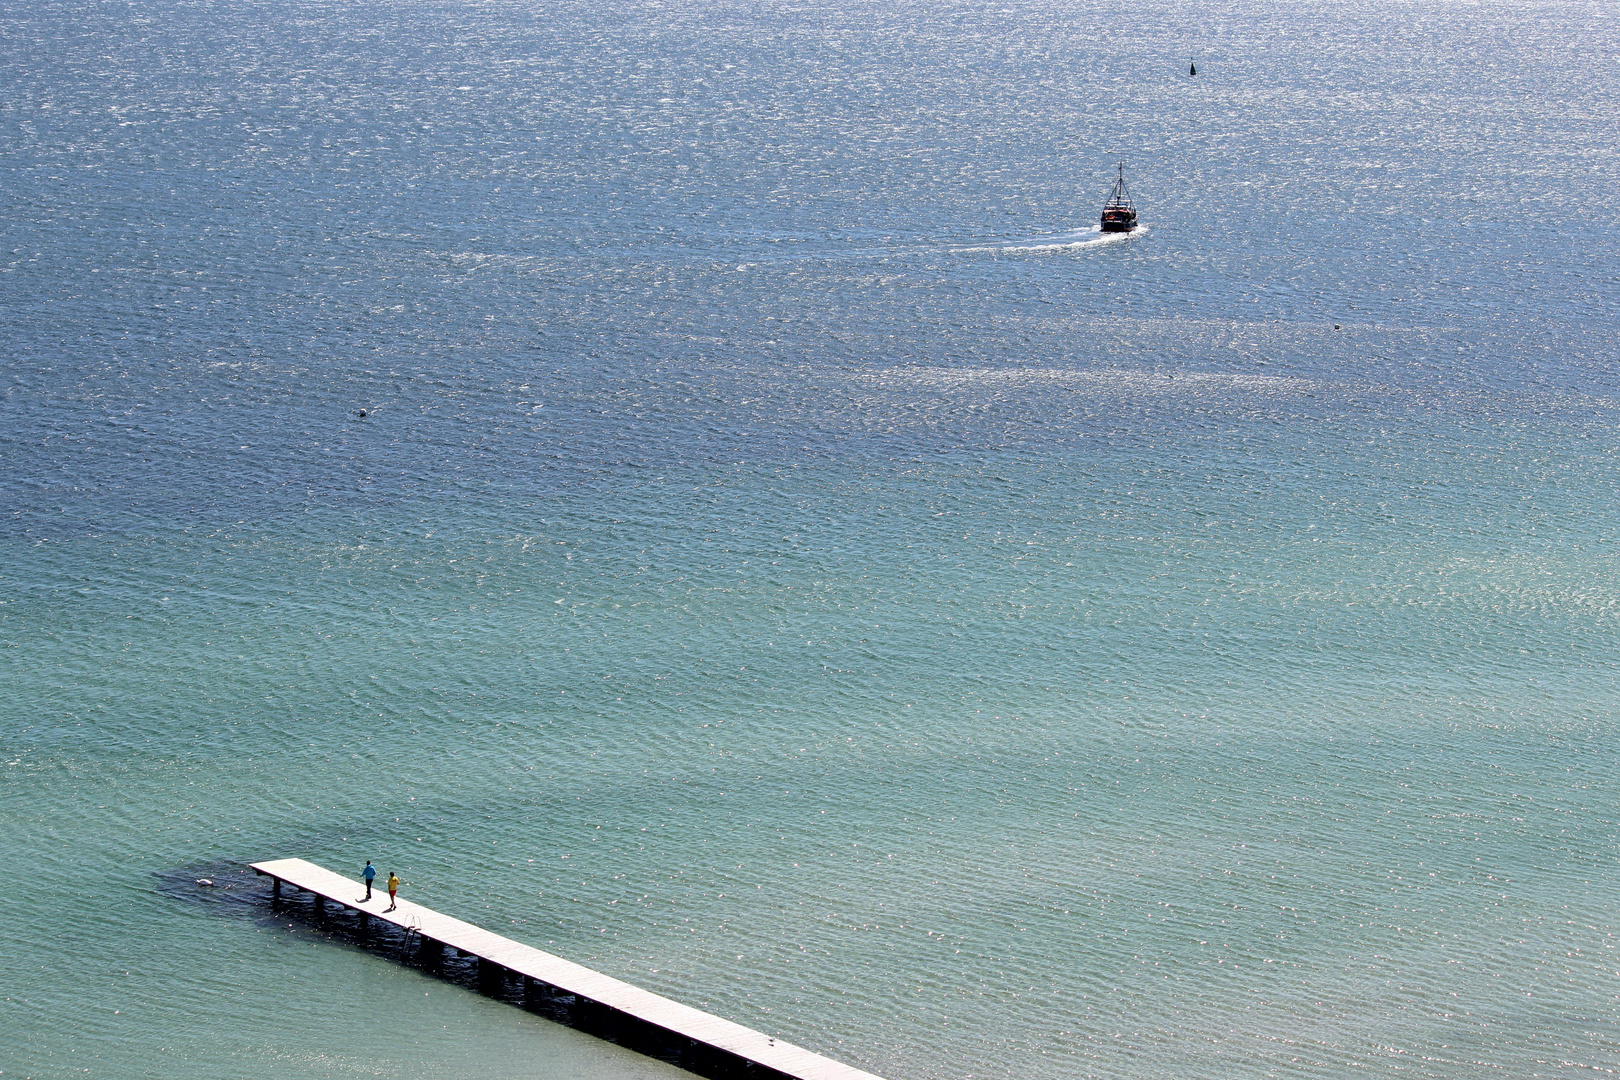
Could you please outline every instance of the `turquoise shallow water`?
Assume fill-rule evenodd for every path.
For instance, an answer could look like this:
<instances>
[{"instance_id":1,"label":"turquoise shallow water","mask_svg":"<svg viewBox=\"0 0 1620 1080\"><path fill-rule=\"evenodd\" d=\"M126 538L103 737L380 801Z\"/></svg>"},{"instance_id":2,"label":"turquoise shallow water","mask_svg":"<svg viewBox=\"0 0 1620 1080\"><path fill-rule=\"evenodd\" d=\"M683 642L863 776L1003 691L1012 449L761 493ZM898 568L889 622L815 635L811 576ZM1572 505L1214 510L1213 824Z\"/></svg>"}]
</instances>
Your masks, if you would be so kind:
<instances>
[{"instance_id":1,"label":"turquoise shallow water","mask_svg":"<svg viewBox=\"0 0 1620 1080\"><path fill-rule=\"evenodd\" d=\"M6 333L0 583L0 804L8 962L0 971L0 1076L678 1077L677 1071L400 966L252 904L244 860L286 856L399 871L412 898L898 1080L933 1077L1581 1076L1620 1063L1616 943L1616 438L1613 15L1577 6L1140 10L1112 37L1089 8L293 6L7 9L1 288ZM1148 231L1110 244L1087 232L1117 155L1128 157Z\"/></svg>"}]
</instances>

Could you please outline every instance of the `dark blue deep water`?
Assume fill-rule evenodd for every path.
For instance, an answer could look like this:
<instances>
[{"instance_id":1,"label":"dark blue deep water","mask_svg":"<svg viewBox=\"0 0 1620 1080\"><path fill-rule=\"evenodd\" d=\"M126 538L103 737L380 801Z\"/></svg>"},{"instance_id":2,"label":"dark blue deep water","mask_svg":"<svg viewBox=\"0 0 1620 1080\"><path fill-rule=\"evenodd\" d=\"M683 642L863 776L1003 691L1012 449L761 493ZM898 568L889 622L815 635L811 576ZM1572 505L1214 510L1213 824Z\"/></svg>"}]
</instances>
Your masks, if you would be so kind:
<instances>
[{"instance_id":1,"label":"dark blue deep water","mask_svg":"<svg viewBox=\"0 0 1620 1080\"><path fill-rule=\"evenodd\" d=\"M409 897L896 1080L1589 1076L1620 1068L1620 442L1619 13L1599 3L1118 4L54 2L0 2L0 703L0 1077L677 1078L676 1071L269 914L240 864L278 856L399 871ZM1144 228L1104 239L1095 218L1122 161Z\"/></svg>"}]
</instances>

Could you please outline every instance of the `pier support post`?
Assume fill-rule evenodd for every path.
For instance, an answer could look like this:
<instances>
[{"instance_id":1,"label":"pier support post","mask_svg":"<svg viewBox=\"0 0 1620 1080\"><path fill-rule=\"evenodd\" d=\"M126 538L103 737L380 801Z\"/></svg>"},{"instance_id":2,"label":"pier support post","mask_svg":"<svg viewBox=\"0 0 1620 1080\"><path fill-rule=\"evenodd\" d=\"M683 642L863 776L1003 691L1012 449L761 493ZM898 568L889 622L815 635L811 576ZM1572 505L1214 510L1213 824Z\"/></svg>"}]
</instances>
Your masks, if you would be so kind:
<instances>
[{"instance_id":1,"label":"pier support post","mask_svg":"<svg viewBox=\"0 0 1620 1080\"><path fill-rule=\"evenodd\" d=\"M325 912L325 897L318 893L313 893L313 907L316 918L324 918Z\"/></svg>"},{"instance_id":2,"label":"pier support post","mask_svg":"<svg viewBox=\"0 0 1620 1080\"><path fill-rule=\"evenodd\" d=\"M272 909L279 907L281 900L281 889L282 883L279 878L272 878Z\"/></svg>"}]
</instances>

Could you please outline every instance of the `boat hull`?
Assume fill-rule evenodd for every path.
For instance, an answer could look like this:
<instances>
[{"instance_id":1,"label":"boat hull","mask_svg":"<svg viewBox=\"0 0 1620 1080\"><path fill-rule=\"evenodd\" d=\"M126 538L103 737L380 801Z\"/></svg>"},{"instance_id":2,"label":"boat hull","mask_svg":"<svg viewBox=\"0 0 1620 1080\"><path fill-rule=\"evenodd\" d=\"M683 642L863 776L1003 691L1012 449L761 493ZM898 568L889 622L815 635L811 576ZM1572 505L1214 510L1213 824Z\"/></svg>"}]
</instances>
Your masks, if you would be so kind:
<instances>
[{"instance_id":1,"label":"boat hull","mask_svg":"<svg viewBox=\"0 0 1620 1080\"><path fill-rule=\"evenodd\" d=\"M1101 231L1105 233L1119 233L1132 231L1136 226L1136 218L1134 214L1128 217L1102 217L1100 225Z\"/></svg>"}]
</instances>

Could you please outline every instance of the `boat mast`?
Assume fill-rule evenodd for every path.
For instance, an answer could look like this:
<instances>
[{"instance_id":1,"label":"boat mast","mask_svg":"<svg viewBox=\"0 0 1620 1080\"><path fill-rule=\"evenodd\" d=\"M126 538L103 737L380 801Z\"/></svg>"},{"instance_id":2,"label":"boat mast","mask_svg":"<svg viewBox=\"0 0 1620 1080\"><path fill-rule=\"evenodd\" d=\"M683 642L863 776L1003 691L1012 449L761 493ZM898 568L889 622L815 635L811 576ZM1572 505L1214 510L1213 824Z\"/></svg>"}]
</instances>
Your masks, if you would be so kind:
<instances>
[{"instance_id":1,"label":"boat mast","mask_svg":"<svg viewBox=\"0 0 1620 1080\"><path fill-rule=\"evenodd\" d=\"M1123 162L1118 162L1118 176L1109 200L1110 205L1130 207L1130 199L1123 178Z\"/></svg>"}]
</instances>

